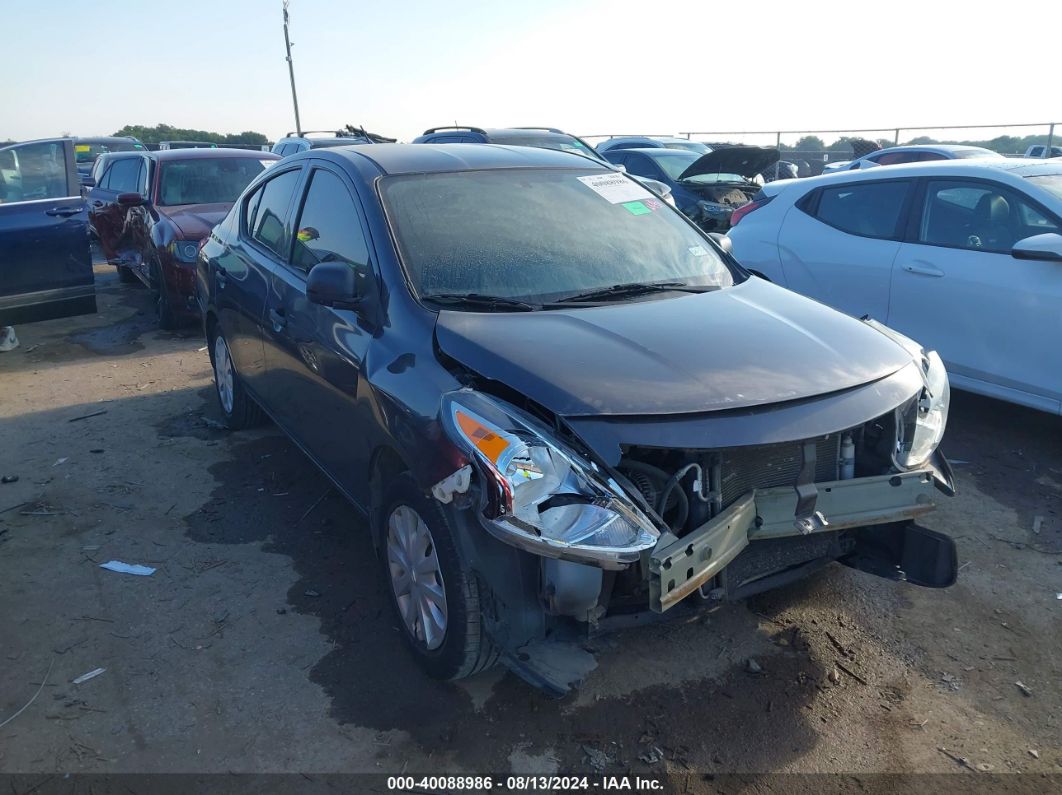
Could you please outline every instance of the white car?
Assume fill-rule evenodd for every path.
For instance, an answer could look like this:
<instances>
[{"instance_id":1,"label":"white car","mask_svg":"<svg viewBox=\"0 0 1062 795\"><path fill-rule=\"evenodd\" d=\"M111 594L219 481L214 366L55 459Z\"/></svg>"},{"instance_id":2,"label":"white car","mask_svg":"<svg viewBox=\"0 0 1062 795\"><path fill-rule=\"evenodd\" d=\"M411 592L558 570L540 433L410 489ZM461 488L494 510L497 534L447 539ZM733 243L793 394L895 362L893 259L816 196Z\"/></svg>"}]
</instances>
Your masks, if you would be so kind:
<instances>
[{"instance_id":1,"label":"white car","mask_svg":"<svg viewBox=\"0 0 1062 795\"><path fill-rule=\"evenodd\" d=\"M940 144L938 145L907 145L891 147L877 150L856 159L829 163L823 169L823 174L881 166L958 159L987 158L1003 158L1004 156L990 149L972 146Z\"/></svg>"},{"instance_id":2,"label":"white car","mask_svg":"<svg viewBox=\"0 0 1062 795\"><path fill-rule=\"evenodd\" d=\"M771 183L735 215L727 239L737 260L756 274L857 317L869 315L942 354L955 387L1059 414L1062 408L1062 162L1002 159L994 160L958 160L915 164Z\"/></svg>"}]
</instances>

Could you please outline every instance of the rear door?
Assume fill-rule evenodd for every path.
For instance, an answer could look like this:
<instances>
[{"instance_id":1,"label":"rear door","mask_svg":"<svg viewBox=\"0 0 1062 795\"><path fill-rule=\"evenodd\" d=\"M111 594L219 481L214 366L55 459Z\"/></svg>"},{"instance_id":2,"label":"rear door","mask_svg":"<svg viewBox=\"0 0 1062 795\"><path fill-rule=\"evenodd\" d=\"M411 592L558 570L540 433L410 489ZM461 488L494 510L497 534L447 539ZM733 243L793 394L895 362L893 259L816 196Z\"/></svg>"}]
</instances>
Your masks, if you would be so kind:
<instances>
[{"instance_id":1,"label":"rear door","mask_svg":"<svg viewBox=\"0 0 1062 795\"><path fill-rule=\"evenodd\" d=\"M53 139L11 145L0 148L0 326L93 313L97 311L85 206L81 196L72 140Z\"/></svg>"},{"instance_id":2,"label":"rear door","mask_svg":"<svg viewBox=\"0 0 1062 795\"><path fill-rule=\"evenodd\" d=\"M356 312L326 307L307 301L306 282L310 271L318 262L340 262L366 275L371 271L368 230L355 192L345 176L318 162L312 169L298 213L290 257L285 264L275 269L268 301L264 336L267 374L266 401L277 413L279 420L320 465L360 503L368 504L363 475L368 466L368 451L358 402L361 367L372 334L361 326Z\"/></svg>"},{"instance_id":3,"label":"rear door","mask_svg":"<svg viewBox=\"0 0 1062 795\"><path fill-rule=\"evenodd\" d=\"M1055 262L1015 259L1009 254L1015 241L1043 232L1062 232L1062 221L1049 210L1013 188L987 179L927 179L908 230L908 241L902 244L893 273L892 298L887 324L941 354L956 385L1058 413L1062 395L1062 264Z\"/></svg>"},{"instance_id":4,"label":"rear door","mask_svg":"<svg viewBox=\"0 0 1062 795\"><path fill-rule=\"evenodd\" d=\"M888 315L891 270L897 253L913 187L912 179L874 181L864 180L818 188L801 199L786 215L778 237L778 251L788 288L857 317L867 315L882 320Z\"/></svg>"}]
</instances>

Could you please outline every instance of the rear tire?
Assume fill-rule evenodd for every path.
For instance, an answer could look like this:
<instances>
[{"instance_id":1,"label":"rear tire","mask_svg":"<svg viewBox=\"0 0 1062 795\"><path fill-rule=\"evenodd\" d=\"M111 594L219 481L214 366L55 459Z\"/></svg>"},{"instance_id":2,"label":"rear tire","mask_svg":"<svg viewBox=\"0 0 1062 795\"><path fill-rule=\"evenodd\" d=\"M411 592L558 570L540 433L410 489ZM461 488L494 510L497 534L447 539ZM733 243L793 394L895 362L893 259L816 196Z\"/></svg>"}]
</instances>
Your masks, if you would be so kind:
<instances>
[{"instance_id":1,"label":"rear tire","mask_svg":"<svg viewBox=\"0 0 1062 795\"><path fill-rule=\"evenodd\" d=\"M264 415L261 409L246 392L233 364L227 342L216 325L212 328L208 343L214 378L220 408L226 424L232 430L242 430L262 423Z\"/></svg>"},{"instance_id":2,"label":"rear tire","mask_svg":"<svg viewBox=\"0 0 1062 795\"><path fill-rule=\"evenodd\" d=\"M491 668L498 662L499 653L483 630L478 581L457 550L450 522L437 503L419 490L409 473L402 473L385 486L381 501L382 510L372 512L378 524L375 530L380 541L381 570L393 610L407 645L420 665L433 678L448 680L461 679Z\"/></svg>"}]
</instances>

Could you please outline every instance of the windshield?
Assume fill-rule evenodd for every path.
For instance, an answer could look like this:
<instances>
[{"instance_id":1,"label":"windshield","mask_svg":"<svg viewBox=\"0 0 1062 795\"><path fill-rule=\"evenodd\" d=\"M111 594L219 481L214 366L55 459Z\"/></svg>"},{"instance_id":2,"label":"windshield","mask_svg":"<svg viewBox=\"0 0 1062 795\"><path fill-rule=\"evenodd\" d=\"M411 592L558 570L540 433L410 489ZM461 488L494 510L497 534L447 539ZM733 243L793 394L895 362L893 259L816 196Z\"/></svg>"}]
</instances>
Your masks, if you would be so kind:
<instances>
[{"instance_id":1,"label":"windshield","mask_svg":"<svg viewBox=\"0 0 1062 795\"><path fill-rule=\"evenodd\" d=\"M524 135L517 135L493 136L491 142L503 145L524 146L577 153L591 157L599 162L603 162L602 158L597 152L587 145L573 137L553 134L548 136Z\"/></svg>"},{"instance_id":2,"label":"windshield","mask_svg":"<svg viewBox=\"0 0 1062 795\"><path fill-rule=\"evenodd\" d=\"M418 295L470 294L517 299L531 303L544 303L619 284L673 282L706 287L728 287L735 278L713 248L681 215L625 175L607 171L509 169L386 177L381 183L381 192L408 277Z\"/></svg>"},{"instance_id":3,"label":"windshield","mask_svg":"<svg viewBox=\"0 0 1062 795\"><path fill-rule=\"evenodd\" d=\"M651 153L647 153L664 171L670 179L678 181L681 174L703 155L680 150L656 150ZM738 174L726 173L711 173L690 177L681 181L701 184L723 182L746 182L744 178Z\"/></svg>"},{"instance_id":4,"label":"windshield","mask_svg":"<svg viewBox=\"0 0 1062 795\"><path fill-rule=\"evenodd\" d=\"M216 203L233 203L250 181L274 161L248 157L236 157L216 158L212 157L163 162L157 204L163 206Z\"/></svg>"},{"instance_id":5,"label":"windshield","mask_svg":"<svg viewBox=\"0 0 1062 795\"><path fill-rule=\"evenodd\" d=\"M661 141L666 148L688 151L700 154L705 154L713 150L709 147L702 143L692 141L670 140L655 139Z\"/></svg>"},{"instance_id":6,"label":"windshield","mask_svg":"<svg viewBox=\"0 0 1062 795\"><path fill-rule=\"evenodd\" d=\"M1062 201L1062 172L1052 174L1047 174L1024 177L1030 182L1049 192Z\"/></svg>"},{"instance_id":7,"label":"windshield","mask_svg":"<svg viewBox=\"0 0 1062 795\"><path fill-rule=\"evenodd\" d=\"M82 164L93 163L102 153L131 151L144 149L143 145L127 141L115 141L111 142L101 142L75 143L75 154L76 162Z\"/></svg>"},{"instance_id":8,"label":"windshield","mask_svg":"<svg viewBox=\"0 0 1062 795\"><path fill-rule=\"evenodd\" d=\"M982 158L988 157L991 158L1000 158L1004 156L999 153L985 148L971 148L967 149L953 150L952 154L957 159Z\"/></svg>"}]
</instances>

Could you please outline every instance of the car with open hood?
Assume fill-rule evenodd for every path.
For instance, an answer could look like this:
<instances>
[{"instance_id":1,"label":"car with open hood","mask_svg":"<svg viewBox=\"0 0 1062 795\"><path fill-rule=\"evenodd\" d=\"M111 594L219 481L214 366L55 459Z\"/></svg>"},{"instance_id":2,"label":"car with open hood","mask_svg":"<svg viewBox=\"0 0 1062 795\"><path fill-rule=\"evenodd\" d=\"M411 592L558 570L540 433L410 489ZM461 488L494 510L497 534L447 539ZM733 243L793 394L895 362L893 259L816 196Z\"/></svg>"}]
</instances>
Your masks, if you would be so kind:
<instances>
[{"instance_id":1,"label":"car with open hood","mask_svg":"<svg viewBox=\"0 0 1062 795\"><path fill-rule=\"evenodd\" d=\"M602 153L607 160L623 167L631 175L660 181L668 185L677 208L704 230L710 232L724 232L729 228L734 211L749 203L760 190L763 181L757 178L779 160L779 150L759 147L732 146L714 150L702 155L692 152L661 147L634 149L609 149Z\"/></svg>"},{"instance_id":2,"label":"car with open hood","mask_svg":"<svg viewBox=\"0 0 1062 795\"><path fill-rule=\"evenodd\" d=\"M108 153L87 195L91 228L107 261L116 266L122 282L141 281L155 292L156 318L161 328L171 328L196 317L194 266L199 243L228 212L232 204L251 180L280 157L261 151L214 148L189 148L164 150Z\"/></svg>"},{"instance_id":3,"label":"car with open hood","mask_svg":"<svg viewBox=\"0 0 1062 795\"><path fill-rule=\"evenodd\" d=\"M654 614L684 615L707 601L737 599L810 573L836 560L896 580L940 588L955 580L954 542L916 523L953 485L948 465L937 447L947 418L950 387L939 357L877 323L856 320L748 274L697 226L628 176L573 154L521 146L377 144L294 154L255 179L204 243L198 259L198 294L220 408L230 428L243 428L269 415L367 518L398 629L423 667L435 677L458 679L501 661L531 683L562 694L595 666L585 639Z\"/></svg>"}]
</instances>

